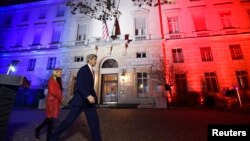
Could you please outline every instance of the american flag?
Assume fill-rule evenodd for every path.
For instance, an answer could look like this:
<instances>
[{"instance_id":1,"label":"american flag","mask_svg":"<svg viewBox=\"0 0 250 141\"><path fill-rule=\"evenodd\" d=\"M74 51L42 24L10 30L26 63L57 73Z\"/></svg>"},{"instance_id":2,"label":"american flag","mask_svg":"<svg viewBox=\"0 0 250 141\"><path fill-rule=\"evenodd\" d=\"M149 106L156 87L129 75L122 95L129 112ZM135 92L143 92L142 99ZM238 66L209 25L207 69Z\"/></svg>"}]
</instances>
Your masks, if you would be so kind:
<instances>
[{"instance_id":1,"label":"american flag","mask_svg":"<svg viewBox=\"0 0 250 141\"><path fill-rule=\"evenodd\" d=\"M106 22L106 20L103 20L103 26L102 31L103 29L102 34L102 36L105 41L107 41L109 35L108 28Z\"/></svg>"}]
</instances>

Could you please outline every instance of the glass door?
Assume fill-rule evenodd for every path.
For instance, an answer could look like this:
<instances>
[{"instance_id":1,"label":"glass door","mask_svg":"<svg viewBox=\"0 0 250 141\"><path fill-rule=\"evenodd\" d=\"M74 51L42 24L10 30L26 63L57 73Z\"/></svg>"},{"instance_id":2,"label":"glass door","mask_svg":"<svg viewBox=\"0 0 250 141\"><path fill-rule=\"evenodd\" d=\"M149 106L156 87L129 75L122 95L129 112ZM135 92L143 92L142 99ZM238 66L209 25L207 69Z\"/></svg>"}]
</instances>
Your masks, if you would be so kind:
<instances>
[{"instance_id":1,"label":"glass door","mask_svg":"<svg viewBox=\"0 0 250 141\"><path fill-rule=\"evenodd\" d=\"M117 103L118 101L118 74L103 74L102 77L102 103L105 104L110 104Z\"/></svg>"}]
</instances>

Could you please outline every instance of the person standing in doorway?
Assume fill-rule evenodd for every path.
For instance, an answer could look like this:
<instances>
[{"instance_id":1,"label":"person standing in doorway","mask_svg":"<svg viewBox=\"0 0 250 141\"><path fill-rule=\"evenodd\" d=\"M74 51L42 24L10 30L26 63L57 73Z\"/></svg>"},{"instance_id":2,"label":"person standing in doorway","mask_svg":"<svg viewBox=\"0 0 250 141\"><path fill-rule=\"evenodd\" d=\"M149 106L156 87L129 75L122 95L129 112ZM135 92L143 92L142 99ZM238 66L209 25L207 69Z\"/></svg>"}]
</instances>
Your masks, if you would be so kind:
<instances>
[{"instance_id":1,"label":"person standing in doorway","mask_svg":"<svg viewBox=\"0 0 250 141\"><path fill-rule=\"evenodd\" d=\"M94 54L89 54L87 57L87 64L80 68L77 74L76 83L77 87L73 97L70 101L69 103L70 107L70 110L65 120L63 120L60 124L54 131L51 136L50 141L58 141L60 137L69 126L73 124L73 123L82 112L83 110L85 114L87 119L87 120L91 133L91 140L94 141L102 141L100 127L99 118L96 110L97 98L94 88L94 77L95 77L94 73L93 68L96 64L97 60L97 56Z\"/></svg>"},{"instance_id":2,"label":"person standing in doorway","mask_svg":"<svg viewBox=\"0 0 250 141\"><path fill-rule=\"evenodd\" d=\"M46 100L46 117L42 123L35 129L35 137L36 139L40 139L40 132L46 125L48 126L47 133L46 141L48 141L50 136L51 136L53 126L53 122L55 118L58 118L58 116L60 108L61 103L63 99L62 92L62 85L61 81L62 69L58 68L57 68L55 69L54 69L51 77L48 82L48 92Z\"/></svg>"}]
</instances>

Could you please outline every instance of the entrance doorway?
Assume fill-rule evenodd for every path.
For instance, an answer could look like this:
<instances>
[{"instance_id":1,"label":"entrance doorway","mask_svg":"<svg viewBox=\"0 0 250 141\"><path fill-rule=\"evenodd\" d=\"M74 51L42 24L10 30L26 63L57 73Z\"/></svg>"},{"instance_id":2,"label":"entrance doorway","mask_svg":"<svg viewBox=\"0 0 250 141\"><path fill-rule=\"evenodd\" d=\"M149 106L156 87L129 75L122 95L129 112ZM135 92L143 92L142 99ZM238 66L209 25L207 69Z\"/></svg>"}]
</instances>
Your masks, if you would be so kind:
<instances>
[{"instance_id":1,"label":"entrance doorway","mask_svg":"<svg viewBox=\"0 0 250 141\"><path fill-rule=\"evenodd\" d=\"M104 104L113 104L118 102L118 74L102 74L102 83L101 87L102 85L101 96L102 94L101 98L101 102Z\"/></svg>"}]
</instances>

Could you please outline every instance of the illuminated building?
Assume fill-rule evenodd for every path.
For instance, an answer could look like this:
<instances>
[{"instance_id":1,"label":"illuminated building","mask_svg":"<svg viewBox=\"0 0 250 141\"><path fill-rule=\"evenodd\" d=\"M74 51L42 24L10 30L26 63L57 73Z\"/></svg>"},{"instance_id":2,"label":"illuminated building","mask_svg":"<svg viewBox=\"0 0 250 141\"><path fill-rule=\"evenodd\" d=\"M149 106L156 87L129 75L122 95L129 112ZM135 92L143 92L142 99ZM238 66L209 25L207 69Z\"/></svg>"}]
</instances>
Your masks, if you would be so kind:
<instances>
[{"instance_id":1,"label":"illuminated building","mask_svg":"<svg viewBox=\"0 0 250 141\"><path fill-rule=\"evenodd\" d=\"M0 16L4 18L1 20L0 35L1 68L0 73L6 73L9 65L12 60L19 59L21 60L16 69L18 69L10 74L26 76L31 82L31 89L45 89L47 80L50 75L51 71L54 67L63 67L63 80L64 94L69 99L73 92L74 88L74 79L77 73L78 69L86 63L86 56L91 53L97 54L98 58L98 62L95 68L95 87L101 103L138 104L155 104L155 98L158 94L159 90L151 80L149 74L152 65L154 61L164 56L162 49L162 43L164 43L166 48L166 59L175 66L182 69L175 74L176 84L172 87L174 98L175 96L194 91L203 94L204 91L209 92L219 93L226 87L237 86L249 96L250 50L250 0L219 0L215 1L207 0L172 0L169 3L161 5L162 22L160 24L158 7L143 5L138 8L138 1L121 1L119 5L119 9L122 13L119 18L119 24L121 33L115 41L111 37L115 20L106 20L109 33L109 37L107 41L102 39L102 21L87 17L82 14L78 14L72 15L64 0L43 0L34 2L12 5L5 5L0 8ZM161 39L161 24L163 25L164 40ZM120 79L123 73L124 78ZM128 40L133 40L129 43L128 44Z\"/></svg>"}]
</instances>

